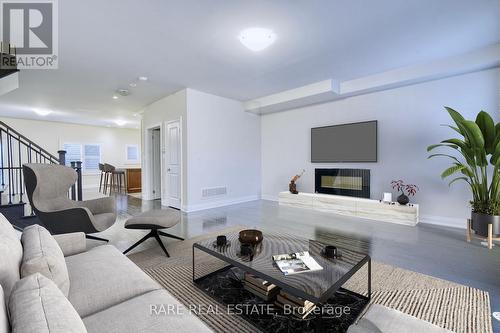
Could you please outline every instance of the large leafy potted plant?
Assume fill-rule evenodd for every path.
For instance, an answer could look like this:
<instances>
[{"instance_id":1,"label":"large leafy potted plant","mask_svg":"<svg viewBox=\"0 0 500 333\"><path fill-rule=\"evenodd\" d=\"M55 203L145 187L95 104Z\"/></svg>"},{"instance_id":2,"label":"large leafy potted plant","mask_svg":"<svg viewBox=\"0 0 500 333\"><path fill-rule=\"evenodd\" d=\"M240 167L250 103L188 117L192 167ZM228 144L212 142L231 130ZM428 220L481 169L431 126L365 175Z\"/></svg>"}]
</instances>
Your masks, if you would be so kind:
<instances>
[{"instance_id":1,"label":"large leafy potted plant","mask_svg":"<svg viewBox=\"0 0 500 333\"><path fill-rule=\"evenodd\" d=\"M445 107L456 125L446 125L459 134L461 138L453 138L441 141L441 143L432 145L427 148L428 153L441 146L452 150L453 154L436 153L429 156L429 158L438 157L443 157L451 159L452 165L441 173L441 179L456 175L448 184L450 185L457 181L464 181L469 185L472 195L471 205L472 209L471 217L472 221L472 229L479 235L488 237L488 224L493 224L493 235L500 235L500 123L496 123L488 113L483 111L479 112L475 121L467 120L458 112L449 107Z\"/></svg>"}]
</instances>

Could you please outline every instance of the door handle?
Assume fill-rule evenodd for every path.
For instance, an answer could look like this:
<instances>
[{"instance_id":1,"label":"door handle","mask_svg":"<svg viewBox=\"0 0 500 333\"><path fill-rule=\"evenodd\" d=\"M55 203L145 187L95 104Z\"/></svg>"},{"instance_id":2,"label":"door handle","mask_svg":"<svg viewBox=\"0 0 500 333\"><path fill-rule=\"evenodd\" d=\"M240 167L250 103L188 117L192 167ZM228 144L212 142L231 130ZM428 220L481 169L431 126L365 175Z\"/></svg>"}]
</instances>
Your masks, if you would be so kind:
<instances>
[{"instance_id":1,"label":"door handle","mask_svg":"<svg viewBox=\"0 0 500 333\"><path fill-rule=\"evenodd\" d=\"M166 170L169 172L172 170L169 168Z\"/></svg>"}]
</instances>

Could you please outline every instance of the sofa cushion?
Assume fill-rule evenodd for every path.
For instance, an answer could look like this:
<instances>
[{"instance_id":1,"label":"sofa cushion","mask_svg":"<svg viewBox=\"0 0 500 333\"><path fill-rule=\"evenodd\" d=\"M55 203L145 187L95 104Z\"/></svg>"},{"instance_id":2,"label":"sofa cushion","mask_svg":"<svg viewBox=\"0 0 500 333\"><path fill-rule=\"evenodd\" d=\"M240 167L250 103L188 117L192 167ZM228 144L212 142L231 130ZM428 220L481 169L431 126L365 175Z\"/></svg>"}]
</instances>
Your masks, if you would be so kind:
<instances>
[{"instance_id":1,"label":"sofa cushion","mask_svg":"<svg viewBox=\"0 0 500 333\"><path fill-rule=\"evenodd\" d=\"M70 281L69 299L81 317L84 317L102 310L141 294L161 288L160 286L125 256L113 246L107 245L103 245L92 249L83 253L68 257L66 259Z\"/></svg>"},{"instance_id":2,"label":"sofa cushion","mask_svg":"<svg viewBox=\"0 0 500 333\"><path fill-rule=\"evenodd\" d=\"M88 332L105 332L110 333L133 332L174 332L178 333L183 332L212 332L205 324L165 290L162 289L150 292L134 298L87 317L83 318L84 323L87 328ZM172 310L167 311L168 305L173 306Z\"/></svg>"},{"instance_id":3,"label":"sofa cushion","mask_svg":"<svg viewBox=\"0 0 500 333\"><path fill-rule=\"evenodd\" d=\"M388 308L378 304L372 304L369 309L357 324L349 326L347 333L411 333L419 332L436 333L454 333L450 331L423 320L417 318L394 309Z\"/></svg>"},{"instance_id":4,"label":"sofa cushion","mask_svg":"<svg viewBox=\"0 0 500 333\"><path fill-rule=\"evenodd\" d=\"M51 234L46 229L39 225L32 225L24 229L21 239L24 251L21 269L21 277L25 277L35 273L40 273L54 282L61 290L66 297L69 291L69 277L63 253L57 242Z\"/></svg>"},{"instance_id":5,"label":"sofa cushion","mask_svg":"<svg viewBox=\"0 0 500 333\"><path fill-rule=\"evenodd\" d=\"M1 213L0 215L0 279L0 283L4 290L4 301L7 302L11 291L14 285L20 278L20 269L23 253L23 249L20 240L20 238L11 224Z\"/></svg>"},{"instance_id":6,"label":"sofa cushion","mask_svg":"<svg viewBox=\"0 0 500 333\"><path fill-rule=\"evenodd\" d=\"M12 328L12 333L24 333L28 332L47 333L83 333L87 332L82 320L58 287L51 280L40 274L37 273L24 278L17 282L13 289L9 300L10 320Z\"/></svg>"},{"instance_id":7,"label":"sofa cushion","mask_svg":"<svg viewBox=\"0 0 500 333\"><path fill-rule=\"evenodd\" d=\"M86 251L86 237L85 233L81 232L75 232L73 233L69 233L53 235L54 238L58 244L65 257L81 253Z\"/></svg>"},{"instance_id":8,"label":"sofa cushion","mask_svg":"<svg viewBox=\"0 0 500 333\"><path fill-rule=\"evenodd\" d=\"M4 300L4 294L1 284L0 286L0 333L6 333L10 332L10 328L7 310L6 304Z\"/></svg>"}]
</instances>

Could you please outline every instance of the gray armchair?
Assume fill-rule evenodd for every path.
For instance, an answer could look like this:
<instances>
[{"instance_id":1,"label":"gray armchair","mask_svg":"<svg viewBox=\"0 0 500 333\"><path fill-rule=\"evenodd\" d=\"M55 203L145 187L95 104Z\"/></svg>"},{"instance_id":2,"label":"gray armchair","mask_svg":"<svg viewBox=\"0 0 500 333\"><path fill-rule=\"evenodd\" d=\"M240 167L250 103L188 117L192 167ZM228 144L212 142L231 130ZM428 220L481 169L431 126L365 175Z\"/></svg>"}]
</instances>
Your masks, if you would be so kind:
<instances>
[{"instance_id":1,"label":"gray armchair","mask_svg":"<svg viewBox=\"0 0 500 333\"><path fill-rule=\"evenodd\" d=\"M90 234L103 231L113 225L116 219L116 207L114 197L106 197L92 200L82 201L76 201L69 199L68 194L71 187L77 181L77 175L76 171L69 167L53 164L23 164L23 171L27 195L34 211L38 217L48 230L53 234L59 234L75 232L84 232L87 238L97 240L106 241L108 240L89 235Z\"/></svg>"}]
</instances>

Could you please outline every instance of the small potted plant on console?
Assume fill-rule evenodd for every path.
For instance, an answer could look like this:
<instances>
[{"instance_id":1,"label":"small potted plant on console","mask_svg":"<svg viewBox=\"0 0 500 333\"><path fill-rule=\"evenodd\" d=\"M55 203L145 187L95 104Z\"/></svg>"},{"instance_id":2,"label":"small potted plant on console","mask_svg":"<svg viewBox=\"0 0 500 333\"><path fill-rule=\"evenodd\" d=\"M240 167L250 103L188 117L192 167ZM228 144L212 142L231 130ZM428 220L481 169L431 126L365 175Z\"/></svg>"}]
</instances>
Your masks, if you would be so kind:
<instances>
[{"instance_id":1,"label":"small potted plant on console","mask_svg":"<svg viewBox=\"0 0 500 333\"><path fill-rule=\"evenodd\" d=\"M397 191L401 193L398 197L397 200L399 204L403 205L407 205L409 202L409 197L407 196L414 196L419 189L417 185L411 184L406 184L401 180L400 180L395 181L394 179L391 183L392 188L397 190Z\"/></svg>"}]
</instances>

